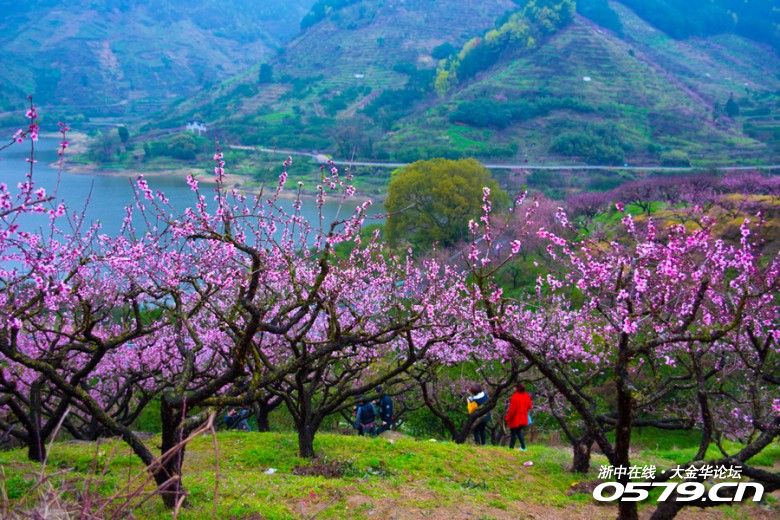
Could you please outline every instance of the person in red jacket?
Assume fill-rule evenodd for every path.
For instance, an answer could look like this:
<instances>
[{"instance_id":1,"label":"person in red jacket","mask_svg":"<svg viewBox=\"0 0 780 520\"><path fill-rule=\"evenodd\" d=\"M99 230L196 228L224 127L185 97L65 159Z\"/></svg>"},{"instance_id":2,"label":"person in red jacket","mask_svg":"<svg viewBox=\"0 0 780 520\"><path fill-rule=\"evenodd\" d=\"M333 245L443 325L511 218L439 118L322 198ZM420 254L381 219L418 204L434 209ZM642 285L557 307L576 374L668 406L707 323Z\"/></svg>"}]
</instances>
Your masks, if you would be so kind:
<instances>
[{"instance_id":1,"label":"person in red jacket","mask_svg":"<svg viewBox=\"0 0 780 520\"><path fill-rule=\"evenodd\" d=\"M530 394L526 391L524 384L518 383L515 391L511 397L510 402L505 418L507 424L511 432L510 449L514 449L515 441L519 440L521 451L526 451L526 446L524 436L524 430L530 423L530 419L529 412L532 408L533 404Z\"/></svg>"}]
</instances>

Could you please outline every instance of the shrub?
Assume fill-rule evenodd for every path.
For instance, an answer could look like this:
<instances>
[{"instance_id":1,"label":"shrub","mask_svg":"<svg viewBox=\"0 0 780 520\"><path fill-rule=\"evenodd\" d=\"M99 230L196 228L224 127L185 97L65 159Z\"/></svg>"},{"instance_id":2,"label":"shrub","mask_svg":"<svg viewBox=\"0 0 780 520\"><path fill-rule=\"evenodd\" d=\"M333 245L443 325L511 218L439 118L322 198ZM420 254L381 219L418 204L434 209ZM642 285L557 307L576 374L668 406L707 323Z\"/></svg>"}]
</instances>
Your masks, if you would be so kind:
<instances>
[{"instance_id":1,"label":"shrub","mask_svg":"<svg viewBox=\"0 0 780 520\"><path fill-rule=\"evenodd\" d=\"M446 42L440 45L439 45L432 50L431 55L433 58L438 60L445 59L456 52L457 48L450 43Z\"/></svg>"},{"instance_id":2,"label":"shrub","mask_svg":"<svg viewBox=\"0 0 780 520\"><path fill-rule=\"evenodd\" d=\"M573 97L558 98L552 97L537 97L531 100L521 99L516 101L504 102L483 98L460 103L450 115L450 121L463 123L477 127L487 127L504 128L514 122L523 121L546 115L556 110L571 110L577 112L591 112L596 109L584 101Z\"/></svg>"},{"instance_id":3,"label":"shrub","mask_svg":"<svg viewBox=\"0 0 780 520\"><path fill-rule=\"evenodd\" d=\"M156 157L168 157L181 160L194 160L200 152L204 151L208 148L208 143L206 139L189 133L180 133L167 140L146 142L143 146L145 158L150 159Z\"/></svg>"},{"instance_id":4,"label":"shrub","mask_svg":"<svg viewBox=\"0 0 780 520\"><path fill-rule=\"evenodd\" d=\"M619 165L624 163L625 157L624 152L625 144L621 139L617 129L611 125L600 126L594 125L587 125L583 129L567 131L558 136L553 142L550 150L558 154L571 157L579 157L589 164Z\"/></svg>"},{"instance_id":5,"label":"shrub","mask_svg":"<svg viewBox=\"0 0 780 520\"><path fill-rule=\"evenodd\" d=\"M683 151L679 150L672 150L661 154L660 158L662 166L670 166L691 167L690 159L687 153Z\"/></svg>"}]
</instances>

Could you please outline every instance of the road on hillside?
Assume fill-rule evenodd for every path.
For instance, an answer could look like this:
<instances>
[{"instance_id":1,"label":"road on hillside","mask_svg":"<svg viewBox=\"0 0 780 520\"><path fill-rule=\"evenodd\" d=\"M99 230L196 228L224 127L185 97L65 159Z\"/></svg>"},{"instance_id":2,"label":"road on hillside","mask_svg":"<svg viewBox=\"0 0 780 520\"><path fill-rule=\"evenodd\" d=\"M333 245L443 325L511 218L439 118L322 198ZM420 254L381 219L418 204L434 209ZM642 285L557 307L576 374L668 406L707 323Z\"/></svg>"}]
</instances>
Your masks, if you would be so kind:
<instances>
[{"instance_id":1,"label":"road on hillside","mask_svg":"<svg viewBox=\"0 0 780 520\"><path fill-rule=\"evenodd\" d=\"M767 171L780 170L780 164L756 166L730 165L703 168L699 167L644 166L584 165L499 163L484 163L485 168L496 170L508 169L513 170L519 169L532 170L591 170L624 171L689 172L705 170L728 171L740 171L763 170ZM327 155L310 152L278 148L271 148L260 146L236 145L228 145L228 148L237 150L256 151L266 153L278 153L283 155L307 157L322 165L330 161ZM399 162L351 161L341 159L332 159L333 163L340 166L358 166L395 169L410 164Z\"/></svg>"}]
</instances>

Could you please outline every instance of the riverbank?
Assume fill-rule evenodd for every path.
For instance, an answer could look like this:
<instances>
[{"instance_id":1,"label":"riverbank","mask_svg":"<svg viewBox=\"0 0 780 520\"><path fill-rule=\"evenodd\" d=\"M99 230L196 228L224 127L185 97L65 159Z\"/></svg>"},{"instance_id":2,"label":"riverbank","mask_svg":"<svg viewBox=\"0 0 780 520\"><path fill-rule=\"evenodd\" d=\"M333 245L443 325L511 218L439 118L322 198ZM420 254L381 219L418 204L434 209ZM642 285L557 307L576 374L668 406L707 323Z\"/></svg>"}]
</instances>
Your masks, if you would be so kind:
<instances>
[{"instance_id":1,"label":"riverbank","mask_svg":"<svg viewBox=\"0 0 780 520\"><path fill-rule=\"evenodd\" d=\"M191 175L201 184L215 185L217 181L215 175L204 168L188 167L182 167L159 169L109 169L95 163L73 163L66 160L63 169L67 174L82 176L101 176L134 179L141 175L148 179L173 178L184 180ZM268 183L261 184L253 182L249 176L227 173L224 176L224 186L230 189L235 189L248 194L269 193L276 189L276 184ZM370 195L357 191L350 199L359 203L368 200L378 203L384 200L383 196ZM287 189L282 191L279 196L285 199L297 199L298 193L295 185L298 181L294 180L287 183ZM318 195L315 189L306 189L306 183L300 193L301 198L314 199ZM332 192L327 194L329 198L333 197Z\"/></svg>"},{"instance_id":2,"label":"riverbank","mask_svg":"<svg viewBox=\"0 0 780 520\"><path fill-rule=\"evenodd\" d=\"M66 140L68 141L67 155L79 155L87 152L89 137L86 133L74 131L70 130L67 134ZM42 132L38 135L43 139L55 139L59 143L62 139L61 134L57 132Z\"/></svg>"},{"instance_id":3,"label":"riverbank","mask_svg":"<svg viewBox=\"0 0 780 520\"><path fill-rule=\"evenodd\" d=\"M135 178L141 175L149 179L179 179L183 183L191 174L201 184L214 185L217 181L211 169L166 158L156 158L149 161L138 160L107 163L100 163L90 160L86 153L89 145L89 136L84 133L68 133L69 146L63 165L63 171L69 174L108 177ZM228 164L224 178L224 186L230 189L236 189L245 193L254 194L276 189L277 169L281 174L281 164L274 163L241 163ZM306 172L294 168L288 172L287 189L280 194L280 198L293 199L298 196L297 183L302 182L301 197L312 199L317 196L316 186L320 183L320 168L312 163ZM379 189L374 185L370 193L360 189L358 184L355 194L349 199L358 203L368 200L380 203L386 195L384 185ZM202 158L197 164L209 164L210 158ZM328 199L341 198L341 195L325 194ZM56 133L45 136L53 139L60 137ZM240 171L243 173L230 173L231 169ZM260 175L261 171L263 180L259 180ZM57 168L56 162L52 167Z\"/></svg>"}]
</instances>

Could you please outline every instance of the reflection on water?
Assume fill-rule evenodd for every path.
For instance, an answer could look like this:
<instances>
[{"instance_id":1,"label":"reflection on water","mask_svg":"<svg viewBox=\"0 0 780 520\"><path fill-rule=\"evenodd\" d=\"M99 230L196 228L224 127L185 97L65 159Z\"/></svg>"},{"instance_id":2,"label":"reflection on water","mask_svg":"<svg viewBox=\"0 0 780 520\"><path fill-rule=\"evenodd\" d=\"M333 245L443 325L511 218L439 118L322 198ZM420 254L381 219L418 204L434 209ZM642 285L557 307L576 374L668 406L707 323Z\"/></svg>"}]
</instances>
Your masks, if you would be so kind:
<instances>
[{"instance_id":1,"label":"reflection on water","mask_svg":"<svg viewBox=\"0 0 780 520\"><path fill-rule=\"evenodd\" d=\"M64 202L71 211L85 212L87 222L100 221L103 233L114 234L120 230L124 214L124 207L133 202L132 179L128 177L96 174L81 174L63 173L57 187L58 173L51 165L57 161L56 149L57 139L41 139L36 146L36 160L34 180L37 187L44 187L50 195L56 188L57 199ZM29 165L25 160L29 153L29 143L19 144L0 152L0 183L5 183L12 188L24 180ZM163 192L178 213L195 203L195 197L182 177L150 176L147 180L152 190ZM342 202L334 198L326 201L324 209L325 222L351 215L358 203L353 200ZM21 228L31 231L45 223L44 217L26 215L19 224ZM318 221L317 209L313 199L303 201L303 214L312 224ZM210 203L214 188L202 182L200 189ZM368 214L375 215L382 211L381 204L374 204ZM280 204L291 211L292 201L284 199Z\"/></svg>"}]
</instances>

